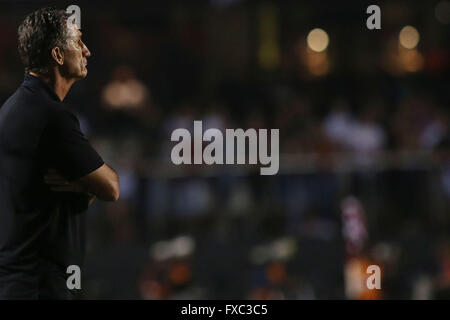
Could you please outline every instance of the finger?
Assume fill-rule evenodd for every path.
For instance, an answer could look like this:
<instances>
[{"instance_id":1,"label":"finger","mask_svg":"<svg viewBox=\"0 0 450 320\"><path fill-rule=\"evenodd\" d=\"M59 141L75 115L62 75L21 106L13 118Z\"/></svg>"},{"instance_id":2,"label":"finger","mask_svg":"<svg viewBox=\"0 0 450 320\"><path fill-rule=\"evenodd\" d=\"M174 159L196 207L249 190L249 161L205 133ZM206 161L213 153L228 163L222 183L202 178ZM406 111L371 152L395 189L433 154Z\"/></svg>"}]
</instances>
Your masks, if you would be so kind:
<instances>
[{"instance_id":1,"label":"finger","mask_svg":"<svg viewBox=\"0 0 450 320\"><path fill-rule=\"evenodd\" d=\"M69 188L65 186L54 186L49 189L53 191L64 192L71 191L70 188Z\"/></svg>"},{"instance_id":2,"label":"finger","mask_svg":"<svg viewBox=\"0 0 450 320\"><path fill-rule=\"evenodd\" d=\"M54 180L44 180L44 183L49 185L60 186L66 186L70 185L70 183L66 181Z\"/></svg>"},{"instance_id":3,"label":"finger","mask_svg":"<svg viewBox=\"0 0 450 320\"><path fill-rule=\"evenodd\" d=\"M64 176L59 174L51 173L52 174L48 174L44 175L44 177L49 178L54 178L63 179L67 180Z\"/></svg>"},{"instance_id":4,"label":"finger","mask_svg":"<svg viewBox=\"0 0 450 320\"><path fill-rule=\"evenodd\" d=\"M82 192L76 188L75 188L72 186L54 186L50 188L52 191L61 192Z\"/></svg>"},{"instance_id":5,"label":"finger","mask_svg":"<svg viewBox=\"0 0 450 320\"><path fill-rule=\"evenodd\" d=\"M48 184L66 185L70 184L69 183L67 180L55 179L44 179L44 182Z\"/></svg>"},{"instance_id":6,"label":"finger","mask_svg":"<svg viewBox=\"0 0 450 320\"><path fill-rule=\"evenodd\" d=\"M63 176L55 175L45 175L44 178L49 179L62 180L67 180L65 181L69 180Z\"/></svg>"},{"instance_id":7,"label":"finger","mask_svg":"<svg viewBox=\"0 0 450 320\"><path fill-rule=\"evenodd\" d=\"M62 183L52 183L46 182L44 183L50 186L48 187L68 187L69 185Z\"/></svg>"}]
</instances>

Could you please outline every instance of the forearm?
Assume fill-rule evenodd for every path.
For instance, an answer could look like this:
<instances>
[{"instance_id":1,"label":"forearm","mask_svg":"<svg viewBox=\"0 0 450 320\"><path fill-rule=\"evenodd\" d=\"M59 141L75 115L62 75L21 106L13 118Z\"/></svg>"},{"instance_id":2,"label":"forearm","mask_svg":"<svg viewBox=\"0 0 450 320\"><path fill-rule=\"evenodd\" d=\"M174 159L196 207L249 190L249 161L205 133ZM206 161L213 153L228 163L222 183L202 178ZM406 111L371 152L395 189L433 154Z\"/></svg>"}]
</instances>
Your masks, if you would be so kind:
<instances>
[{"instance_id":1,"label":"forearm","mask_svg":"<svg viewBox=\"0 0 450 320\"><path fill-rule=\"evenodd\" d=\"M86 195L87 203L88 205L92 204L95 197L101 200L108 201L115 201L119 198L120 188L117 173L111 168L104 164L100 168L76 181L69 181L55 169L50 169L48 173L44 177L44 182L49 185L51 190L57 192L66 192L77 193Z\"/></svg>"},{"instance_id":2,"label":"forearm","mask_svg":"<svg viewBox=\"0 0 450 320\"><path fill-rule=\"evenodd\" d=\"M82 185L99 199L105 201L115 201L119 198L120 190L118 177L116 172L111 168L105 164L103 166L91 173L86 176L81 178L80 181Z\"/></svg>"}]
</instances>

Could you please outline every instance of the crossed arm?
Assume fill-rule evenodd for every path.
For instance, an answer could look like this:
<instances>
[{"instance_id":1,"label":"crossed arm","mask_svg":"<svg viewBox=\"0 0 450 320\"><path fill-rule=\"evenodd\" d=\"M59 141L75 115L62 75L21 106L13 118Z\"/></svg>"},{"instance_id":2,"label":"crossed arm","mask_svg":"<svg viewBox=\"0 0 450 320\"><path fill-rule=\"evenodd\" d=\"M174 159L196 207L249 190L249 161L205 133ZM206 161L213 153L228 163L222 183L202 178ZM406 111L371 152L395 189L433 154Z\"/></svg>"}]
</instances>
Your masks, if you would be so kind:
<instances>
[{"instance_id":1,"label":"crossed arm","mask_svg":"<svg viewBox=\"0 0 450 320\"><path fill-rule=\"evenodd\" d=\"M117 174L114 170L104 163L101 167L75 181L69 181L58 171L54 169L49 169L48 173L44 176L44 182L50 186L51 190L58 192L67 192L84 193L88 195L89 206L96 197L101 200L106 201L114 201L118 200L120 193L119 182Z\"/></svg>"}]
</instances>

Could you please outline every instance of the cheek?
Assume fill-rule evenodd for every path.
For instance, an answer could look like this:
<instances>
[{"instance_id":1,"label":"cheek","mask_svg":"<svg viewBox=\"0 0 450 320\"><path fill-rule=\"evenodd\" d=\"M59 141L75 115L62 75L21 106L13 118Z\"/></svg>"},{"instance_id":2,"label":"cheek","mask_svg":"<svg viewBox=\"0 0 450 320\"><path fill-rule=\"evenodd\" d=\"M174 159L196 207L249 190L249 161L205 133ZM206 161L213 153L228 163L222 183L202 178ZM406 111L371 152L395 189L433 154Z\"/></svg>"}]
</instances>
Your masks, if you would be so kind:
<instances>
[{"instance_id":1,"label":"cheek","mask_svg":"<svg viewBox=\"0 0 450 320\"><path fill-rule=\"evenodd\" d=\"M75 73L79 72L80 66L79 59L75 56L71 56L68 60L66 66L67 69L69 73Z\"/></svg>"},{"instance_id":2,"label":"cheek","mask_svg":"<svg viewBox=\"0 0 450 320\"><path fill-rule=\"evenodd\" d=\"M72 68L78 68L82 63L82 57L81 53L77 52L74 52L70 59L71 63L70 64Z\"/></svg>"}]
</instances>

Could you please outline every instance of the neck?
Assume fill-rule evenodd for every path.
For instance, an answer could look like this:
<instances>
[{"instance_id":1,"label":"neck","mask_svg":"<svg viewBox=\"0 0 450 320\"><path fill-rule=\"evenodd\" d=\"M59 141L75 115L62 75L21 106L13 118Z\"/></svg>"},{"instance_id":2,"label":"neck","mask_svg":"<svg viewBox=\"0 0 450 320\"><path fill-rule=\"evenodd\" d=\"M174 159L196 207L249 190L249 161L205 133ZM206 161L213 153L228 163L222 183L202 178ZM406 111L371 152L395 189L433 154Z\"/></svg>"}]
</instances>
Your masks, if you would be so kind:
<instances>
[{"instance_id":1,"label":"neck","mask_svg":"<svg viewBox=\"0 0 450 320\"><path fill-rule=\"evenodd\" d=\"M47 76L47 75L38 74L33 72L29 72L29 74L39 78L41 79L51 87L54 91L61 101L63 101L71 87L75 81L74 79L69 79L62 77L60 73L58 72L51 73L51 74Z\"/></svg>"}]
</instances>

